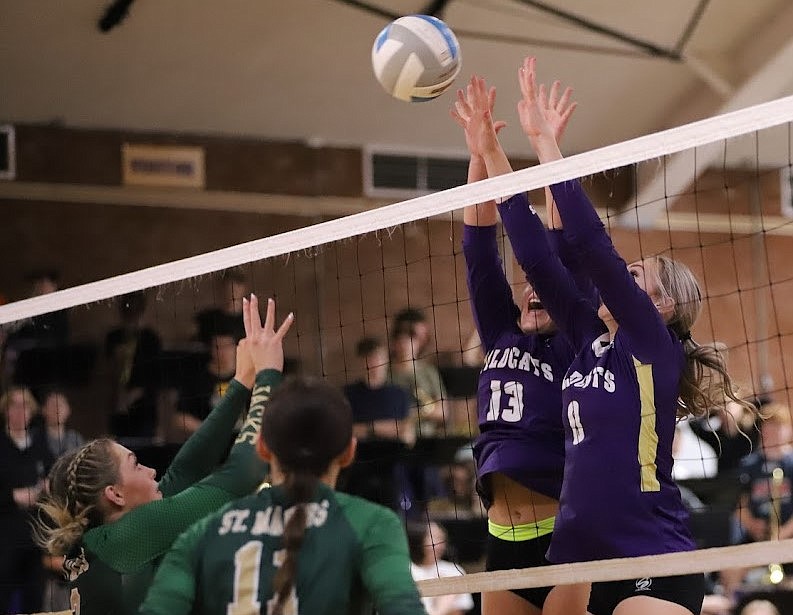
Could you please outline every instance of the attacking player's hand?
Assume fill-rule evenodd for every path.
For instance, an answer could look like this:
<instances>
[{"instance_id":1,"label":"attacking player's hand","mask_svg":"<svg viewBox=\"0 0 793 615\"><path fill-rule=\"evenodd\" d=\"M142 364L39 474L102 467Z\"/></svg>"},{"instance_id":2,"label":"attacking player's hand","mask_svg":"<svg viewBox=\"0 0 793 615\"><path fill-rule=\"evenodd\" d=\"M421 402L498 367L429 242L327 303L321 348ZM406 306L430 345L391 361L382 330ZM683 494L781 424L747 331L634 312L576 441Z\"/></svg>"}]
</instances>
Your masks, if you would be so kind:
<instances>
[{"instance_id":1,"label":"attacking player's hand","mask_svg":"<svg viewBox=\"0 0 793 615\"><path fill-rule=\"evenodd\" d=\"M265 321L262 325L259 311L258 298L252 294L250 300L243 299L243 317L248 345L254 366L257 373L265 369L274 369L282 371L284 362L283 345L283 339L294 321L294 316L291 312L276 331L274 327L276 306L274 299L268 299Z\"/></svg>"},{"instance_id":2,"label":"attacking player's hand","mask_svg":"<svg viewBox=\"0 0 793 615\"><path fill-rule=\"evenodd\" d=\"M234 379L242 384L247 388L251 390L255 382L255 376L256 372L250 351L248 339L244 338L237 343L236 360L236 369Z\"/></svg>"},{"instance_id":3,"label":"attacking player's hand","mask_svg":"<svg viewBox=\"0 0 793 615\"><path fill-rule=\"evenodd\" d=\"M474 75L470 80L464 93L461 89L457 91L457 98L450 112L453 119L463 128L467 147L471 156L481 156L489 150L499 146L497 136L498 132L507 125L504 121L492 121L492 114L495 102L496 91L494 87L487 88L484 79Z\"/></svg>"},{"instance_id":4,"label":"attacking player's hand","mask_svg":"<svg viewBox=\"0 0 793 615\"><path fill-rule=\"evenodd\" d=\"M518 111L521 124L525 134L531 139L546 137L552 138L558 143L563 135L571 117L577 106L577 102L570 102L572 89L568 87L560 94L561 85L559 81L553 82L549 95L544 84L537 86L536 79L536 60L532 57L527 57L519 70L519 82L522 94L522 98L518 105Z\"/></svg>"}]
</instances>

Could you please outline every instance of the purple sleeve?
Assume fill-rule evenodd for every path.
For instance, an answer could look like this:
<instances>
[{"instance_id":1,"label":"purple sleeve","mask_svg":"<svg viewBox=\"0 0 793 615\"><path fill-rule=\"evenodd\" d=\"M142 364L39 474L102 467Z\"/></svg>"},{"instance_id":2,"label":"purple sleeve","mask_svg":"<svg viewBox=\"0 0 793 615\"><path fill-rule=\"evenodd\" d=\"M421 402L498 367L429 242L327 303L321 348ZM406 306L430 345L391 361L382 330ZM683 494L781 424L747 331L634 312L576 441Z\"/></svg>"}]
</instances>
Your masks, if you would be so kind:
<instances>
[{"instance_id":1,"label":"purple sleeve","mask_svg":"<svg viewBox=\"0 0 793 615\"><path fill-rule=\"evenodd\" d=\"M515 329L519 311L513 300L511 288L508 283L498 251L496 232L496 226L471 226L465 225L462 245L467 267L467 279L474 321L486 352L491 349L500 335L507 329Z\"/></svg>"},{"instance_id":2,"label":"purple sleeve","mask_svg":"<svg viewBox=\"0 0 793 615\"><path fill-rule=\"evenodd\" d=\"M588 273L579 252L567 240L562 229L549 229L547 233L552 249L558 256L561 262L570 273L577 287L581 292L585 296L590 300L591 305L597 309L600 302L599 294Z\"/></svg>"},{"instance_id":3,"label":"purple sleeve","mask_svg":"<svg viewBox=\"0 0 793 615\"><path fill-rule=\"evenodd\" d=\"M499 213L510 240L515 256L554 322L577 351L584 345L602 333L603 327L593 306L577 287L570 273L563 265L550 246L544 226L529 204L525 194L517 194L498 206Z\"/></svg>"},{"instance_id":4,"label":"purple sleeve","mask_svg":"<svg viewBox=\"0 0 793 615\"><path fill-rule=\"evenodd\" d=\"M665 349L671 345L671 339L664 323L650 296L635 282L624 261L616 251L606 231L591 202L578 181L568 181L551 187L564 227L564 232L569 241L580 253L581 261L600 294L601 298L619 325L622 334L627 336L637 359L644 362L656 357L659 350Z\"/></svg>"}]
</instances>

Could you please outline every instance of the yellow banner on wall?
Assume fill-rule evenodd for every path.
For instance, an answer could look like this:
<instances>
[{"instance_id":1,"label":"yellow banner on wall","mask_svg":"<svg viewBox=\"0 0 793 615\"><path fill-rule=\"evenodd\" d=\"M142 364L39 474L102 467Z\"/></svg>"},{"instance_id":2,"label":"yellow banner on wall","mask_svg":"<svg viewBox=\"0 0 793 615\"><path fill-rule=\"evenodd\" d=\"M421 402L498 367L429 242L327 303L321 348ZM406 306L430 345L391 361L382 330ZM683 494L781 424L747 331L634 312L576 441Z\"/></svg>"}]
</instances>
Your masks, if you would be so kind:
<instances>
[{"instance_id":1,"label":"yellow banner on wall","mask_svg":"<svg viewBox=\"0 0 793 615\"><path fill-rule=\"evenodd\" d=\"M129 144L125 143L122 147L122 180L124 185L194 188L205 188L205 165L204 148L196 146L184 146Z\"/></svg>"}]
</instances>

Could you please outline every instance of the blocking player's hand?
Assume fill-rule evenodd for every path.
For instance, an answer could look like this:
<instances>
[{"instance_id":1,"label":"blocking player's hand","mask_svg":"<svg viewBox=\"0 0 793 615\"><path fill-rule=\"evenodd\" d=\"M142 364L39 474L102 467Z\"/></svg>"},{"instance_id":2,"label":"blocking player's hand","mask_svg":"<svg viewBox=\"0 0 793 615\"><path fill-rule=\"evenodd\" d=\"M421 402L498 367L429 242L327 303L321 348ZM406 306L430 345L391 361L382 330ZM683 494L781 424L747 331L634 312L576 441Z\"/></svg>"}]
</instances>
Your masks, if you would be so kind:
<instances>
[{"instance_id":1,"label":"blocking player's hand","mask_svg":"<svg viewBox=\"0 0 793 615\"><path fill-rule=\"evenodd\" d=\"M242 384L247 388L251 390L254 384L256 371L250 351L248 339L244 338L237 343L236 358L236 369L234 379Z\"/></svg>"},{"instance_id":2,"label":"blocking player's hand","mask_svg":"<svg viewBox=\"0 0 793 615\"><path fill-rule=\"evenodd\" d=\"M577 106L577 102L569 102L572 95L572 88L566 87L560 96L561 83L558 80L553 82L548 96L545 95L545 86L541 84L540 93L541 103L543 107L546 119L553 129L556 142L560 143L570 119Z\"/></svg>"},{"instance_id":3,"label":"blocking player's hand","mask_svg":"<svg viewBox=\"0 0 793 615\"><path fill-rule=\"evenodd\" d=\"M484 80L474 75L471 79L465 91L461 89L457 91L456 101L450 110L451 117L464 129L467 148L472 156L482 156L484 147L493 140L500 130L506 126L505 121L492 121L492 113L494 108L496 92L494 87L487 88Z\"/></svg>"},{"instance_id":4,"label":"blocking player's hand","mask_svg":"<svg viewBox=\"0 0 793 615\"><path fill-rule=\"evenodd\" d=\"M549 95L543 83L538 87L536 80L536 62L534 57L528 57L524 61L519 71L519 82L523 99L518 103L518 111L521 124L525 134L531 139L546 137L553 138L558 144L578 103L570 102L572 91L568 86L560 96L559 92L561 85L557 80L553 84Z\"/></svg>"},{"instance_id":5,"label":"blocking player's hand","mask_svg":"<svg viewBox=\"0 0 793 615\"><path fill-rule=\"evenodd\" d=\"M294 316L291 312L276 331L274 327L276 306L274 299L268 299L265 321L262 325L259 311L258 298L252 294L249 300L243 298L243 318L251 357L256 372L269 369L283 370L284 359L283 348L283 339L294 321Z\"/></svg>"}]
</instances>

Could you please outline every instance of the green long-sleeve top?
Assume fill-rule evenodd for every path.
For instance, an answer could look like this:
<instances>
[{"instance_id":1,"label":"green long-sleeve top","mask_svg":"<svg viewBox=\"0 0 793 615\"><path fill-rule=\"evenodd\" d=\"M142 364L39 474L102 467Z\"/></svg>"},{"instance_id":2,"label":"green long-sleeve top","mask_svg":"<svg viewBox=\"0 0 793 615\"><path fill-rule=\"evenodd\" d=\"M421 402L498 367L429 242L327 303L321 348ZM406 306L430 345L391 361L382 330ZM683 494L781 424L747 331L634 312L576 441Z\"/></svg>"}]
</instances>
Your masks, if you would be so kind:
<instances>
[{"instance_id":1,"label":"green long-sleeve top","mask_svg":"<svg viewBox=\"0 0 793 615\"><path fill-rule=\"evenodd\" d=\"M253 395L239 382L233 381L224 397L195 433L182 447L158 485L164 498L133 509L117 520L88 530L67 557L65 567L69 574L72 607L77 615L135 614L145 596L160 560L180 534L194 523L234 499L254 491L265 475L266 467L255 451L256 438L260 429L264 405L281 378L280 371L266 370L257 375ZM248 404L250 398L250 407L244 424L223 465L210 474L222 459L239 415Z\"/></svg>"},{"instance_id":2,"label":"green long-sleeve top","mask_svg":"<svg viewBox=\"0 0 793 615\"><path fill-rule=\"evenodd\" d=\"M419 615L425 612L410 571L410 561L405 533L397 516L390 510L359 498L336 492L326 485L320 485L307 509L306 533L299 552L295 587L284 607L284 614L343 615L371 613L373 605L380 615ZM284 554L282 540L284 526L292 511L286 492L280 487L274 487L236 501L195 524L178 539L163 561L140 611L141 615L251 615L271 612L273 605L273 579Z\"/></svg>"}]
</instances>

